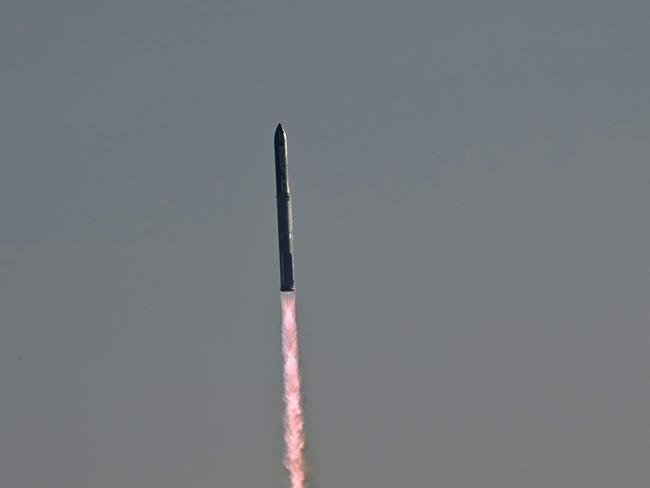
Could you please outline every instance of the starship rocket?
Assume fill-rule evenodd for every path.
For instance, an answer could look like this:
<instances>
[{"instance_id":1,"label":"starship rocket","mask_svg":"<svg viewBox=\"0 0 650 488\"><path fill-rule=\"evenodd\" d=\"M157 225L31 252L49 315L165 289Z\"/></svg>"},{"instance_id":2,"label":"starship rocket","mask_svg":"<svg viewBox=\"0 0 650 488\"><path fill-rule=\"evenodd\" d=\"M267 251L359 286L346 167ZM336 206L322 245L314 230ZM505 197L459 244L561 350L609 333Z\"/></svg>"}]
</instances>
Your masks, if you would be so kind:
<instances>
[{"instance_id":1,"label":"starship rocket","mask_svg":"<svg viewBox=\"0 0 650 488\"><path fill-rule=\"evenodd\" d=\"M287 148L287 141L285 132L281 124L278 124L275 132L274 141L276 184L277 208L278 230L281 291L295 291L293 265L293 232L291 198L290 193L288 173Z\"/></svg>"}]
</instances>

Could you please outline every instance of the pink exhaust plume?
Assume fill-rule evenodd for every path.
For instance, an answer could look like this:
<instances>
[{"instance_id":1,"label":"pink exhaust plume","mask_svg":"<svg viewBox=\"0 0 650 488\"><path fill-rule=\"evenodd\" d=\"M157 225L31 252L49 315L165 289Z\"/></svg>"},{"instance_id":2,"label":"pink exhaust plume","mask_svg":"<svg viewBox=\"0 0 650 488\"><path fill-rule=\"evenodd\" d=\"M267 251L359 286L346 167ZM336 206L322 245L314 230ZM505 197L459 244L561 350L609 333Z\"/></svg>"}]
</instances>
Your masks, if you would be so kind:
<instances>
[{"instance_id":1,"label":"pink exhaust plume","mask_svg":"<svg viewBox=\"0 0 650 488\"><path fill-rule=\"evenodd\" d=\"M303 488L305 477L303 455L304 442L303 425L303 417L301 405L300 378L298 360L297 326L295 318L295 292L281 292L282 312L282 341L284 364L284 399L285 403L284 424L284 434L286 449L284 463L289 473L291 488Z\"/></svg>"}]
</instances>

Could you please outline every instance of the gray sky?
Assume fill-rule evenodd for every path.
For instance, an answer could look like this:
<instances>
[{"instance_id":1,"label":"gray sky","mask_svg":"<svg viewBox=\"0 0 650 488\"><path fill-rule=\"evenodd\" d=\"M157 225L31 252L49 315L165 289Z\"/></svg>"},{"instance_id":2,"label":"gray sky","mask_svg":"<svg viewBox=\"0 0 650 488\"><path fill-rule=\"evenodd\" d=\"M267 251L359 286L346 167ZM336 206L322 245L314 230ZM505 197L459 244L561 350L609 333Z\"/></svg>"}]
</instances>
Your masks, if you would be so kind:
<instances>
[{"instance_id":1,"label":"gray sky","mask_svg":"<svg viewBox=\"0 0 650 488\"><path fill-rule=\"evenodd\" d=\"M647 1L433 1L425 2L183 1L4 1L0 10L0 420L0 483L10 488L71 488L286 487L282 465L279 298L272 139L276 122L286 125L294 199L297 286L311 487L560 488L638 488L650 485L649 289L650 209L650 7Z\"/></svg>"}]
</instances>

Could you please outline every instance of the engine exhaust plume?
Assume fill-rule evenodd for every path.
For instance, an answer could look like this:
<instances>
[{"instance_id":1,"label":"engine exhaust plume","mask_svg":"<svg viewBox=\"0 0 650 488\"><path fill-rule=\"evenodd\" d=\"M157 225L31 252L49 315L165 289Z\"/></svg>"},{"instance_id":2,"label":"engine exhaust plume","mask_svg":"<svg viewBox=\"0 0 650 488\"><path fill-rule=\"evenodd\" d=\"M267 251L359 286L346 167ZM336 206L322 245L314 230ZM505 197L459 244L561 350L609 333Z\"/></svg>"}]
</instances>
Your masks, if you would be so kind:
<instances>
[{"instance_id":1,"label":"engine exhaust plume","mask_svg":"<svg viewBox=\"0 0 650 488\"><path fill-rule=\"evenodd\" d=\"M284 463L289 473L290 483L290 488L304 488L305 474L303 454L304 444L304 425L301 401L301 382L299 370L298 355L297 325L295 317L295 291L281 292L282 316L282 342L284 365L283 375L284 379L284 400L285 404L284 421L285 456Z\"/></svg>"}]
</instances>

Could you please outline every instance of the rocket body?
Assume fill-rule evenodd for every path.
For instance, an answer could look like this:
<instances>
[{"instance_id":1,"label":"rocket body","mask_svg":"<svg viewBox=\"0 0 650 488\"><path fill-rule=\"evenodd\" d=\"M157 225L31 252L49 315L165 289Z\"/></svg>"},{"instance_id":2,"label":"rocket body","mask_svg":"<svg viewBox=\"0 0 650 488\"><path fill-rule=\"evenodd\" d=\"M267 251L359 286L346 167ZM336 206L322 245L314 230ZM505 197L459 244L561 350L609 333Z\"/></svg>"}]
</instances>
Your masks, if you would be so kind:
<instances>
[{"instance_id":1,"label":"rocket body","mask_svg":"<svg viewBox=\"0 0 650 488\"><path fill-rule=\"evenodd\" d=\"M293 239L292 212L290 191L288 174L287 145L286 135L281 125L279 123L275 132L274 142L275 158L276 187L278 230L279 250L281 291L295 291L293 264Z\"/></svg>"}]
</instances>

